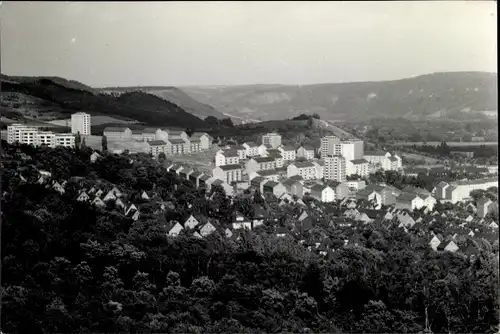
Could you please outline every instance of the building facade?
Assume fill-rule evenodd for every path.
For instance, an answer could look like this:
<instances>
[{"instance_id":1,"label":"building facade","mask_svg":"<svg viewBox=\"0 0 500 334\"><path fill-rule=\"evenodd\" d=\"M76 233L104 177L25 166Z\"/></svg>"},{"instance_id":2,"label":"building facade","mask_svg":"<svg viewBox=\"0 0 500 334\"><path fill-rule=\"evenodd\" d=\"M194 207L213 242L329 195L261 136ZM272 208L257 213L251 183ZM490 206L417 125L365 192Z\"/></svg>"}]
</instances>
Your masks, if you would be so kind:
<instances>
[{"instance_id":1,"label":"building facade","mask_svg":"<svg viewBox=\"0 0 500 334\"><path fill-rule=\"evenodd\" d=\"M277 133L269 133L262 136L262 144L266 145L270 145L271 147L276 149L277 148L280 146L281 146L281 136Z\"/></svg>"},{"instance_id":2,"label":"building facade","mask_svg":"<svg viewBox=\"0 0 500 334\"><path fill-rule=\"evenodd\" d=\"M340 182L345 182L347 173L346 168L346 159L340 155L333 155L325 157L324 178L327 180L334 180Z\"/></svg>"},{"instance_id":3,"label":"building facade","mask_svg":"<svg viewBox=\"0 0 500 334\"><path fill-rule=\"evenodd\" d=\"M91 135L91 115L87 113L82 112L78 112L71 115L71 133L75 134L80 133L80 135Z\"/></svg>"}]
</instances>

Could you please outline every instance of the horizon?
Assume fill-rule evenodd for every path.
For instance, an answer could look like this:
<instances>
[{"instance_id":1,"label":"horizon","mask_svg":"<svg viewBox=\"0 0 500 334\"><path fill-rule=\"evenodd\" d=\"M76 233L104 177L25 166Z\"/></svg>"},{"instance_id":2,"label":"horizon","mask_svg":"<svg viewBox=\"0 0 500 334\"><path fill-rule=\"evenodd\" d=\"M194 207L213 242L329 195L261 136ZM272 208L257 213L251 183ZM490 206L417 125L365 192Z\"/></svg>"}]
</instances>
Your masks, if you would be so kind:
<instances>
[{"instance_id":1,"label":"horizon","mask_svg":"<svg viewBox=\"0 0 500 334\"><path fill-rule=\"evenodd\" d=\"M166 86L178 87L268 85L310 85L333 83L392 81L439 72L497 72L496 52L496 3L491 1L381 2L299 2L180 2L140 3L50 2L4 2L1 9L2 72L7 75L24 76L56 76L81 82L93 87Z\"/></svg>"}]
</instances>

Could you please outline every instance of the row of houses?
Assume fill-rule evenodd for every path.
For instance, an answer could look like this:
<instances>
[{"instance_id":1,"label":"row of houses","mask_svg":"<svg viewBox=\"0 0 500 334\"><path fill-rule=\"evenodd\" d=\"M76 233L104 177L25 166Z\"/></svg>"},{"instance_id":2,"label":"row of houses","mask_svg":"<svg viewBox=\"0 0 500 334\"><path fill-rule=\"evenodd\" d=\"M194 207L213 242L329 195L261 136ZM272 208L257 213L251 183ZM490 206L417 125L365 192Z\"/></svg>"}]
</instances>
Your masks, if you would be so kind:
<instances>
[{"instance_id":1,"label":"row of houses","mask_svg":"<svg viewBox=\"0 0 500 334\"><path fill-rule=\"evenodd\" d=\"M436 185L432 192L434 193L437 199L447 202L454 203L465 201L470 199L470 192L474 190L486 190L492 187L498 187L498 177L491 177L489 178L485 178L473 180L466 180L450 182L446 182L442 181Z\"/></svg>"},{"instance_id":2,"label":"row of houses","mask_svg":"<svg viewBox=\"0 0 500 334\"><path fill-rule=\"evenodd\" d=\"M125 144L130 143L130 148L135 148L138 143L143 143L142 147L144 152L149 153L156 157L161 153L168 155L182 155L207 150L211 147L212 141L211 136L204 132L194 132L190 137L185 131L165 128L146 128L138 130L132 130L127 127L108 127L104 129L104 133L109 143L118 143Z\"/></svg>"}]
</instances>

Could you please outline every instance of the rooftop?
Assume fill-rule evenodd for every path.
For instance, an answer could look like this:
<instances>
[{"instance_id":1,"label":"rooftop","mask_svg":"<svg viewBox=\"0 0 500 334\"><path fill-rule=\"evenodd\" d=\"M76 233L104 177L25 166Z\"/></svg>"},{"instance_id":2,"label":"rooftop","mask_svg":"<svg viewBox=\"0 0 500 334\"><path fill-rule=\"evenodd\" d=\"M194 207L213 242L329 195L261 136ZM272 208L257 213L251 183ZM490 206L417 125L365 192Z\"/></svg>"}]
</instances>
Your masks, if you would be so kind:
<instances>
[{"instance_id":1,"label":"rooftop","mask_svg":"<svg viewBox=\"0 0 500 334\"><path fill-rule=\"evenodd\" d=\"M162 146L168 144L165 141L161 140L154 140L146 142L151 146Z\"/></svg>"},{"instance_id":2,"label":"rooftop","mask_svg":"<svg viewBox=\"0 0 500 334\"><path fill-rule=\"evenodd\" d=\"M234 170L241 169L241 166L238 164L233 164L229 165L225 165L219 166L217 167L220 168L224 171Z\"/></svg>"}]
</instances>

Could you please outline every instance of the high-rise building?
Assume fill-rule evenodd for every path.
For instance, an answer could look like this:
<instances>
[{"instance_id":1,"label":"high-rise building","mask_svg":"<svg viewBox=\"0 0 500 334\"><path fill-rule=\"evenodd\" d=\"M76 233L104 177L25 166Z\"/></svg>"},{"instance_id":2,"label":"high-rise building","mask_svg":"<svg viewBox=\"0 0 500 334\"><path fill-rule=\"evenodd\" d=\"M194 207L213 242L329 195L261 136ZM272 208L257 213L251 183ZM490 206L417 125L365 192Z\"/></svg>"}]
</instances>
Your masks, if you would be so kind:
<instances>
[{"instance_id":1,"label":"high-rise building","mask_svg":"<svg viewBox=\"0 0 500 334\"><path fill-rule=\"evenodd\" d=\"M341 152L340 140L338 137L334 136L326 136L321 139L321 145L320 149L321 157L326 157L332 155L339 155Z\"/></svg>"},{"instance_id":2,"label":"high-rise building","mask_svg":"<svg viewBox=\"0 0 500 334\"><path fill-rule=\"evenodd\" d=\"M91 115L83 112L77 112L79 113L72 114L71 117L71 133L75 134L79 132L81 136L82 135L90 135L91 133Z\"/></svg>"},{"instance_id":3,"label":"high-rise building","mask_svg":"<svg viewBox=\"0 0 500 334\"><path fill-rule=\"evenodd\" d=\"M343 156L339 155L332 155L324 157L324 161L325 163L323 175L326 180L334 180L340 182L344 182L346 179L346 160Z\"/></svg>"},{"instance_id":4,"label":"high-rise building","mask_svg":"<svg viewBox=\"0 0 500 334\"><path fill-rule=\"evenodd\" d=\"M342 141L341 144L340 154L347 160L352 161L350 160L362 159L364 156L364 142L361 140L356 139L352 139L350 140Z\"/></svg>"},{"instance_id":5,"label":"high-rise building","mask_svg":"<svg viewBox=\"0 0 500 334\"><path fill-rule=\"evenodd\" d=\"M262 144L266 145L270 145L271 147L275 149L281 146L281 137L279 134L275 133L268 133L262 136Z\"/></svg>"}]
</instances>

